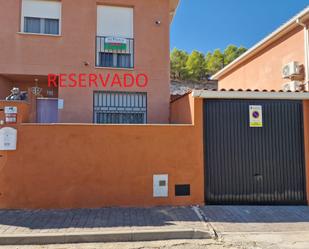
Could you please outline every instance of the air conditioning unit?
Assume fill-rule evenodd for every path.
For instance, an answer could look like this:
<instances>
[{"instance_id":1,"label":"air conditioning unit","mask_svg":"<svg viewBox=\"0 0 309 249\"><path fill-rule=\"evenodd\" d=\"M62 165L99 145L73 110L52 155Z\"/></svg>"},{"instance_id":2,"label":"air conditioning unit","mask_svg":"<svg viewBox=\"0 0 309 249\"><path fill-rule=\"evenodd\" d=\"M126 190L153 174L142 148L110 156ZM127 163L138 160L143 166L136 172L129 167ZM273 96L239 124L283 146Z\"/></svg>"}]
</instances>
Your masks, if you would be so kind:
<instances>
[{"instance_id":1,"label":"air conditioning unit","mask_svg":"<svg viewBox=\"0 0 309 249\"><path fill-rule=\"evenodd\" d=\"M293 91L291 92L300 91L302 88L302 82L298 81L290 81L292 82L285 83L282 87L284 91Z\"/></svg>"},{"instance_id":2,"label":"air conditioning unit","mask_svg":"<svg viewBox=\"0 0 309 249\"><path fill-rule=\"evenodd\" d=\"M301 69L299 63L295 61L293 61L289 63L284 66L282 70L282 77L285 78L289 78L296 75L300 75L301 71L300 73Z\"/></svg>"}]
</instances>

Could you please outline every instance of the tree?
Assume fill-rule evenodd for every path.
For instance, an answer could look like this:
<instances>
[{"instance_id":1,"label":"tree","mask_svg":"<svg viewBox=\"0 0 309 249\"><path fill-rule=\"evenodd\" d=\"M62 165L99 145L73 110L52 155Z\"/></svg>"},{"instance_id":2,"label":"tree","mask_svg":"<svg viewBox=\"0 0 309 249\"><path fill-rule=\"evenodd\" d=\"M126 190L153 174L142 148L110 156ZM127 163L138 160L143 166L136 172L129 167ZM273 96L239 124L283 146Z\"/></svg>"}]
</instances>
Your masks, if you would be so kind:
<instances>
[{"instance_id":1,"label":"tree","mask_svg":"<svg viewBox=\"0 0 309 249\"><path fill-rule=\"evenodd\" d=\"M207 77L208 78L212 74L209 67L210 67L210 61L212 57L212 53L210 52L208 52L205 56L205 60L204 64L205 68L205 74Z\"/></svg>"},{"instance_id":2,"label":"tree","mask_svg":"<svg viewBox=\"0 0 309 249\"><path fill-rule=\"evenodd\" d=\"M241 46L239 48L234 45L229 45L224 51L224 65L228 65L229 64L237 58L242 54L247 51L247 49Z\"/></svg>"},{"instance_id":3,"label":"tree","mask_svg":"<svg viewBox=\"0 0 309 249\"><path fill-rule=\"evenodd\" d=\"M247 51L247 48L246 48L242 46L241 45L238 49L237 54L238 56L236 57L238 57Z\"/></svg>"},{"instance_id":4,"label":"tree","mask_svg":"<svg viewBox=\"0 0 309 249\"><path fill-rule=\"evenodd\" d=\"M224 67L224 56L219 49L216 49L213 53L211 57L210 57L208 61L207 68L210 74L212 75L219 71L220 70Z\"/></svg>"},{"instance_id":5,"label":"tree","mask_svg":"<svg viewBox=\"0 0 309 249\"><path fill-rule=\"evenodd\" d=\"M224 54L224 65L228 65L230 63L238 57L238 48L234 45L229 45L224 51L223 56Z\"/></svg>"},{"instance_id":6,"label":"tree","mask_svg":"<svg viewBox=\"0 0 309 249\"><path fill-rule=\"evenodd\" d=\"M201 81L205 75L205 68L204 64L205 62L204 55L201 53L195 50L190 54L186 64L186 68L188 73L188 77L192 80Z\"/></svg>"},{"instance_id":7,"label":"tree","mask_svg":"<svg viewBox=\"0 0 309 249\"><path fill-rule=\"evenodd\" d=\"M174 48L172 52L170 57L171 59L171 77L174 79L181 79L183 80L187 78L187 73L186 64L189 56L187 52Z\"/></svg>"},{"instance_id":8,"label":"tree","mask_svg":"<svg viewBox=\"0 0 309 249\"><path fill-rule=\"evenodd\" d=\"M204 56L204 54L198 51L193 51L190 55L186 52L182 50L174 49L171 53L171 75L172 79L188 80L201 81L206 77L208 77L216 73L224 67L233 61L248 50L242 46L238 47L234 45L230 45L224 50L223 54L218 48L213 53L209 52Z\"/></svg>"}]
</instances>

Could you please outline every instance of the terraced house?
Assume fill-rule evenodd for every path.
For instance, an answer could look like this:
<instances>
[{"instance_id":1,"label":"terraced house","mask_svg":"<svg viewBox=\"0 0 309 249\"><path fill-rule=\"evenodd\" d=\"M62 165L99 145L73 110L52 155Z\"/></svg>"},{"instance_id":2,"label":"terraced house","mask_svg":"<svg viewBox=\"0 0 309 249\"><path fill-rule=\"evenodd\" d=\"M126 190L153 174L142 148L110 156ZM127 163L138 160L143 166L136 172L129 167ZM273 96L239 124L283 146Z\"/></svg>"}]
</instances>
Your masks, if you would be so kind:
<instances>
[{"instance_id":1,"label":"terraced house","mask_svg":"<svg viewBox=\"0 0 309 249\"><path fill-rule=\"evenodd\" d=\"M178 105L170 105L169 48L169 31L179 0L0 0L0 162L0 208L73 208L115 206L141 206L202 204L204 199L202 139L202 100L186 99Z\"/></svg>"},{"instance_id":2,"label":"terraced house","mask_svg":"<svg viewBox=\"0 0 309 249\"><path fill-rule=\"evenodd\" d=\"M0 19L1 28L0 37L1 44L0 63L0 99L7 97L13 87L28 93L28 98L35 94L35 101L31 101L30 114L31 122L49 123L167 123L169 116L169 34L170 26L179 0L61 0L0 0ZM49 75L56 79L59 84L49 83ZM73 81L75 87L67 87L69 83ZM89 85L89 81L100 81Z\"/></svg>"},{"instance_id":3,"label":"terraced house","mask_svg":"<svg viewBox=\"0 0 309 249\"><path fill-rule=\"evenodd\" d=\"M290 205L309 204L309 92L277 91L288 81L300 81L303 87L307 87L308 71L305 53L308 48L307 9L248 52L217 74L220 87L243 89L227 91L195 90L169 102L169 27L178 1L158 0L64 0L60 1L26 0L0 0L1 46L0 61L2 98L8 95L11 88L16 87L25 92L20 94L16 88L8 100L0 101L0 208L6 209L27 208L75 208L94 207L226 204ZM291 78L282 79L281 64L285 69L282 73ZM262 90L256 91L256 83Z\"/></svg>"}]
</instances>

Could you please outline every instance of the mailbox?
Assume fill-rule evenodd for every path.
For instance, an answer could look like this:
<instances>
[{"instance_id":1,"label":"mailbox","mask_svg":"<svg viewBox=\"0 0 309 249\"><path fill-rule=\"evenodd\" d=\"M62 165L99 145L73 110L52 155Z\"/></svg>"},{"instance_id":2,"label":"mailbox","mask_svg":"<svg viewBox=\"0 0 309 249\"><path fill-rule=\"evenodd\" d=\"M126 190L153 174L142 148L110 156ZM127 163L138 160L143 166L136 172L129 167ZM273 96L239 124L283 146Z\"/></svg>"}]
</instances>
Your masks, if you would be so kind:
<instances>
[{"instance_id":1,"label":"mailbox","mask_svg":"<svg viewBox=\"0 0 309 249\"><path fill-rule=\"evenodd\" d=\"M5 116L5 123L8 124L16 124L17 122L17 107L13 106L8 106L4 108Z\"/></svg>"},{"instance_id":2,"label":"mailbox","mask_svg":"<svg viewBox=\"0 0 309 249\"><path fill-rule=\"evenodd\" d=\"M9 127L5 127L1 129L0 130L0 151L7 151L16 150L17 138L17 130L13 128Z\"/></svg>"}]
</instances>

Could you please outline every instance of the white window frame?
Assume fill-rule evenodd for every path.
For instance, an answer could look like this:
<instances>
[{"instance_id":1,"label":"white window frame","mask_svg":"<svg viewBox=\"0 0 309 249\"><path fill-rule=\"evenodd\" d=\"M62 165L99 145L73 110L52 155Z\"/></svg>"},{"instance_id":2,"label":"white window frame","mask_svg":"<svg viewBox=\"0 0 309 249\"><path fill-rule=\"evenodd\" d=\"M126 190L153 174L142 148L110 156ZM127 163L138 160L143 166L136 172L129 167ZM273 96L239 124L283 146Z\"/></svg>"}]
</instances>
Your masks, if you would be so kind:
<instances>
[{"instance_id":1,"label":"white window frame","mask_svg":"<svg viewBox=\"0 0 309 249\"><path fill-rule=\"evenodd\" d=\"M103 39L110 37L119 38L123 38L127 40L127 46L129 47L128 51L124 52L120 52L104 51L105 48L99 47L100 42L98 42L98 38L96 44L96 68L112 68L130 70L134 69L135 65L135 47L134 42L135 44L134 36L135 38L134 30L135 12L134 7L128 6L115 6L104 4L97 4L96 33L97 37L106 37ZM106 24L102 25L105 21L107 24L110 20L105 18L109 17L116 19L114 15L116 14L125 16L125 24L128 26L125 28L121 28L118 33L112 25L106 27ZM114 58L113 57L114 65L112 66L103 66L99 65L99 56L100 52L105 53L112 53ZM130 66L126 67L116 66L117 57L121 54L125 54L130 55ZM115 21L114 19L114 25Z\"/></svg>"},{"instance_id":2,"label":"white window frame","mask_svg":"<svg viewBox=\"0 0 309 249\"><path fill-rule=\"evenodd\" d=\"M21 0L21 22L20 29L21 27L20 33L27 34L39 35L52 36L61 36L62 31L61 26L62 28L62 1L56 0ZM42 1L51 2L55 2L59 3L59 14L58 18L52 18L44 16L43 15L39 17L35 16L29 16L24 14L24 3L28 1L33 1L44 2ZM36 33L25 32L25 26L24 21L25 17L30 17L48 19L55 19L59 20L59 33L57 34Z\"/></svg>"}]
</instances>

